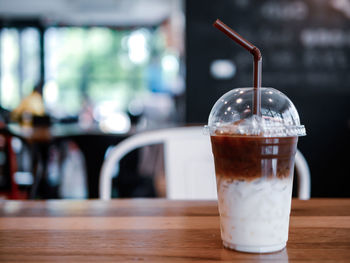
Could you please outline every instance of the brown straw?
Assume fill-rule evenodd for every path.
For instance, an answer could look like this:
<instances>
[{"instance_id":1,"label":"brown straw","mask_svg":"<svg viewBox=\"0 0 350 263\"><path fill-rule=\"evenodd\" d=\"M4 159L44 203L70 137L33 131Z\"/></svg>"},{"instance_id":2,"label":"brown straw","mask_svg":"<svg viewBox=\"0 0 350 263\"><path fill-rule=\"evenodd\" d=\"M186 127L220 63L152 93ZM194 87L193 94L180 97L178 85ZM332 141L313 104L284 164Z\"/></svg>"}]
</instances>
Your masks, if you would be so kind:
<instances>
[{"instance_id":1,"label":"brown straw","mask_svg":"<svg viewBox=\"0 0 350 263\"><path fill-rule=\"evenodd\" d=\"M230 38L250 52L254 58L254 68L253 73L254 91L253 110L253 114L260 115L261 106L260 89L261 85L262 59L261 53L259 49L241 36L236 32L221 21L218 18L213 25L225 34Z\"/></svg>"}]
</instances>

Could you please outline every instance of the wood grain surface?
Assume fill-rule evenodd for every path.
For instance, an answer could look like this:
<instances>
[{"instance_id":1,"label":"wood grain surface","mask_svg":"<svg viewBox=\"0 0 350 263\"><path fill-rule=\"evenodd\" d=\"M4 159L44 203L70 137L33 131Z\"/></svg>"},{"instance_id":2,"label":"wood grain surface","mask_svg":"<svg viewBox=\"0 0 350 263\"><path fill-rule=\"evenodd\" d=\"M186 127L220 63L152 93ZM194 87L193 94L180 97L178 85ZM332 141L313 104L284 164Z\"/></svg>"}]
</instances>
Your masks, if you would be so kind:
<instances>
[{"instance_id":1,"label":"wood grain surface","mask_svg":"<svg viewBox=\"0 0 350 263\"><path fill-rule=\"evenodd\" d=\"M135 199L131 200L115 200L107 202L95 200L85 201L0 201L0 262L132 262L136 261L155 262L186 262L190 261L205 262L219 261L224 262L350 262L350 199L314 199L307 201L293 200L291 218L289 240L286 249L276 253L266 254L252 254L236 252L223 248L220 237L219 218L216 201L173 201L158 199Z\"/></svg>"}]
</instances>

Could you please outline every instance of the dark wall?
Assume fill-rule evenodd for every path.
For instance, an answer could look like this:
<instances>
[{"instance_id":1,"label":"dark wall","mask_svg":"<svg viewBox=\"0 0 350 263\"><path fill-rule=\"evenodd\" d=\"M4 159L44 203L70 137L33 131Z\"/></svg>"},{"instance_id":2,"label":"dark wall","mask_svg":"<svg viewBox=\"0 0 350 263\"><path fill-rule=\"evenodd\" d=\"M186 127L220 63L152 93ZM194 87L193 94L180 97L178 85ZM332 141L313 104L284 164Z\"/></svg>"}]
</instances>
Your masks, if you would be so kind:
<instances>
[{"instance_id":1,"label":"dark wall","mask_svg":"<svg viewBox=\"0 0 350 263\"><path fill-rule=\"evenodd\" d=\"M308 136L300 138L299 147L309 163L312 176L312 197L350 197L350 32L350 17L346 16L345 8L331 5L337 1L310 0L306 1L293 1L275 0L271 1L251 0L232 0L220 1L204 0L200 1L188 0L186 4L186 58L187 76L186 113L187 123L206 123L211 108L217 99L232 88L252 86L252 56L211 25L218 17L261 49L263 56L263 73L262 82L263 86L276 88L284 93L293 101L299 112L302 124L306 126ZM214 78L210 73L210 65L216 59L229 59L236 67L235 76L224 80Z\"/></svg>"}]
</instances>

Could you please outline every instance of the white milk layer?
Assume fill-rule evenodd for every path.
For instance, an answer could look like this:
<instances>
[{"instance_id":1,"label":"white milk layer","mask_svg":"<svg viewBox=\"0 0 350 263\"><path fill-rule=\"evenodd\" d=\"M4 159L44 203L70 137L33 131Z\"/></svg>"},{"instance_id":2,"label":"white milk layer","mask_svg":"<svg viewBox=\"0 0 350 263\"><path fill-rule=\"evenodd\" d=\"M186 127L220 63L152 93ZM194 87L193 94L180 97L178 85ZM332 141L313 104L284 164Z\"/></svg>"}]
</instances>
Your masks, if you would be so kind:
<instances>
[{"instance_id":1,"label":"white milk layer","mask_svg":"<svg viewBox=\"0 0 350 263\"><path fill-rule=\"evenodd\" d=\"M289 219L290 213L293 178L292 176L283 179L275 178L271 179L265 178L259 178L249 182L226 179L218 176L217 182L219 207L221 226L221 232L222 240L232 248L236 246L246 246L261 247L281 245L286 243L288 239Z\"/></svg>"}]
</instances>

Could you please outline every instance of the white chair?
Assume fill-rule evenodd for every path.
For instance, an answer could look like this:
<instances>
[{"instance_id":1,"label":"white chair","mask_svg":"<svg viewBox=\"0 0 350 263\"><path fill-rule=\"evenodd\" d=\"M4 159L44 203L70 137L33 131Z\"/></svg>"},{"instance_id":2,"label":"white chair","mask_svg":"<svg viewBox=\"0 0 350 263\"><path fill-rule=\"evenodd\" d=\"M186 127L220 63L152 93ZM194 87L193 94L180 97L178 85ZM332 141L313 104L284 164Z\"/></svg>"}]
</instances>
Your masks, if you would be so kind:
<instances>
[{"instance_id":1,"label":"white chair","mask_svg":"<svg viewBox=\"0 0 350 263\"><path fill-rule=\"evenodd\" d=\"M311 179L309 167L307 162L302 153L298 150L297 151L295 157L295 165L296 171L298 178L298 198L302 200L306 200L310 199L311 193Z\"/></svg>"},{"instance_id":2,"label":"white chair","mask_svg":"<svg viewBox=\"0 0 350 263\"><path fill-rule=\"evenodd\" d=\"M195 126L187 127L174 128L143 132L132 136L123 141L109 151L103 164L100 175L99 195L100 199L107 200L111 199L111 188L112 176L116 170L116 166L125 155L135 149L149 145L160 144L164 144L164 156L166 180L166 188L167 198L172 199L217 199L214 164L210 141L210 137L203 134L203 127ZM298 195L299 199L310 199L310 172L306 161L302 154L298 151L295 159L299 184Z\"/></svg>"}]
</instances>

